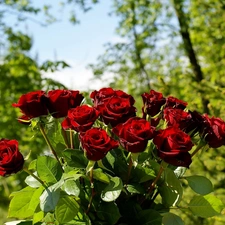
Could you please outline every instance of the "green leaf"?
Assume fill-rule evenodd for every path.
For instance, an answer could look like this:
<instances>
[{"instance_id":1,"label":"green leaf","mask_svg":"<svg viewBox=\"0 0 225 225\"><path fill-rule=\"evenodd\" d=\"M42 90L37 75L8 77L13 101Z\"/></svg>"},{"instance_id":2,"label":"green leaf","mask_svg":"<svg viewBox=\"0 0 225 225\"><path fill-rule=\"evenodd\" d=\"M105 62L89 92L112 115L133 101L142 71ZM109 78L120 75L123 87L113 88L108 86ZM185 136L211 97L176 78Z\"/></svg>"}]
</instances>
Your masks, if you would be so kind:
<instances>
[{"instance_id":1,"label":"green leaf","mask_svg":"<svg viewBox=\"0 0 225 225\"><path fill-rule=\"evenodd\" d=\"M107 183L107 185L110 181L109 175L108 177L103 171L102 173L102 169L98 168L93 170L93 175L94 179L98 180L104 183Z\"/></svg>"},{"instance_id":2,"label":"green leaf","mask_svg":"<svg viewBox=\"0 0 225 225\"><path fill-rule=\"evenodd\" d=\"M61 155L61 153L66 147L65 141L63 137L61 124L59 120L52 117L51 117L50 121L46 124L47 128L47 134L48 138L52 145L54 149L57 153L59 155Z\"/></svg>"},{"instance_id":3,"label":"green leaf","mask_svg":"<svg viewBox=\"0 0 225 225\"><path fill-rule=\"evenodd\" d=\"M185 178L188 182L188 183L192 190L199 194L204 195L211 193L213 190L213 186L210 180L203 176L199 176L195 175L193 176L185 177Z\"/></svg>"},{"instance_id":4,"label":"green leaf","mask_svg":"<svg viewBox=\"0 0 225 225\"><path fill-rule=\"evenodd\" d=\"M212 195L206 195L204 196L194 196L192 200L190 201L189 206L188 208L197 216L201 217L206 218L218 215L220 215L221 212L224 207L224 205L221 201L221 200Z\"/></svg>"},{"instance_id":5,"label":"green leaf","mask_svg":"<svg viewBox=\"0 0 225 225\"><path fill-rule=\"evenodd\" d=\"M93 171L93 169L95 165L96 161L89 160L88 164L86 168L86 174L90 172L92 169Z\"/></svg>"},{"instance_id":6,"label":"green leaf","mask_svg":"<svg viewBox=\"0 0 225 225\"><path fill-rule=\"evenodd\" d=\"M76 216L79 211L79 206L77 202L73 200L68 197L64 198L61 198L58 203L56 207L55 212L56 218L59 223L63 224L70 221Z\"/></svg>"},{"instance_id":7,"label":"green leaf","mask_svg":"<svg viewBox=\"0 0 225 225\"><path fill-rule=\"evenodd\" d=\"M43 224L42 225L52 224L55 225L59 225L58 220L57 222L53 213L47 213L45 217L43 219Z\"/></svg>"},{"instance_id":8,"label":"green leaf","mask_svg":"<svg viewBox=\"0 0 225 225\"><path fill-rule=\"evenodd\" d=\"M114 169L115 157L110 153L112 152L108 152L105 158L111 167L113 169Z\"/></svg>"},{"instance_id":9,"label":"green leaf","mask_svg":"<svg viewBox=\"0 0 225 225\"><path fill-rule=\"evenodd\" d=\"M101 219L108 222L107 223L108 225L112 225L116 224L119 219L121 216L119 210L117 206L114 202L101 202L101 203L98 209L97 208L97 213L99 218L103 218Z\"/></svg>"},{"instance_id":10,"label":"green leaf","mask_svg":"<svg viewBox=\"0 0 225 225\"><path fill-rule=\"evenodd\" d=\"M75 182L77 181L71 180L66 180L63 185L62 187L62 191L63 190L69 195L73 195L78 197L80 193L80 190L79 183Z\"/></svg>"},{"instance_id":11,"label":"green leaf","mask_svg":"<svg viewBox=\"0 0 225 225\"><path fill-rule=\"evenodd\" d=\"M138 225L162 225L162 217L159 212L156 211L152 209L148 209L146 210L142 210L138 213L137 217L137 221Z\"/></svg>"},{"instance_id":12,"label":"green leaf","mask_svg":"<svg viewBox=\"0 0 225 225\"><path fill-rule=\"evenodd\" d=\"M103 201L109 202L113 201L118 198L122 190L123 186L122 180L118 177L114 177L112 178L111 178L110 182L102 192L101 197Z\"/></svg>"},{"instance_id":13,"label":"green leaf","mask_svg":"<svg viewBox=\"0 0 225 225\"><path fill-rule=\"evenodd\" d=\"M13 197L10 203L9 207L9 211L8 216L11 217L15 217L21 219L27 218L33 215L39 203L39 198L44 189L45 188L41 187L37 189L34 189L30 187L26 187L20 191L12 193L11 196Z\"/></svg>"},{"instance_id":14,"label":"green leaf","mask_svg":"<svg viewBox=\"0 0 225 225\"><path fill-rule=\"evenodd\" d=\"M87 167L88 161L86 157L84 156L84 152L82 150L76 149L67 149L62 152L62 153L64 157L65 160L69 166L77 168L85 169Z\"/></svg>"},{"instance_id":15,"label":"green leaf","mask_svg":"<svg viewBox=\"0 0 225 225\"><path fill-rule=\"evenodd\" d=\"M45 182L50 183L55 183L60 180L60 179L62 175L62 170L60 165L58 161L55 159L51 157L47 156L41 156L37 158L37 171L39 178Z\"/></svg>"},{"instance_id":16,"label":"green leaf","mask_svg":"<svg viewBox=\"0 0 225 225\"><path fill-rule=\"evenodd\" d=\"M127 186L127 190L131 193L142 194L146 193L146 191L140 184L136 183L132 184L128 184Z\"/></svg>"},{"instance_id":17,"label":"green leaf","mask_svg":"<svg viewBox=\"0 0 225 225\"><path fill-rule=\"evenodd\" d=\"M60 181L53 185L47 188L40 197L40 206L41 210L45 212L49 212L54 210L57 204L60 197L60 187L64 184L63 180L60 180Z\"/></svg>"},{"instance_id":18,"label":"green leaf","mask_svg":"<svg viewBox=\"0 0 225 225\"><path fill-rule=\"evenodd\" d=\"M75 181L84 175L79 173L81 171L77 170L73 170L75 169L71 170L70 171L66 173L64 171L62 178L63 176L64 181L69 180L73 180Z\"/></svg>"},{"instance_id":19,"label":"green leaf","mask_svg":"<svg viewBox=\"0 0 225 225\"><path fill-rule=\"evenodd\" d=\"M36 162L37 160L36 159L32 161L31 162L29 165L28 170L36 170Z\"/></svg>"},{"instance_id":20,"label":"green leaf","mask_svg":"<svg viewBox=\"0 0 225 225\"><path fill-rule=\"evenodd\" d=\"M179 203L181 200L183 193L183 189L180 182L172 170L168 168L167 167L164 171L164 181L163 183L159 185L159 192L162 198L162 203L166 206L168 207L173 205L179 204Z\"/></svg>"},{"instance_id":21,"label":"green leaf","mask_svg":"<svg viewBox=\"0 0 225 225\"><path fill-rule=\"evenodd\" d=\"M174 171L175 175L179 178L183 176L185 173L187 169L186 167L177 167Z\"/></svg>"},{"instance_id":22,"label":"green leaf","mask_svg":"<svg viewBox=\"0 0 225 225\"><path fill-rule=\"evenodd\" d=\"M164 225L184 225L184 223L180 217L172 213L167 213L165 214L164 215L162 220L163 224Z\"/></svg>"},{"instance_id":23,"label":"green leaf","mask_svg":"<svg viewBox=\"0 0 225 225\"><path fill-rule=\"evenodd\" d=\"M43 185L32 176L30 175L26 177L25 182L27 185L33 188L36 188L42 186L40 185ZM34 175L38 176L37 175L37 172L35 170Z\"/></svg>"},{"instance_id":24,"label":"green leaf","mask_svg":"<svg viewBox=\"0 0 225 225\"><path fill-rule=\"evenodd\" d=\"M35 212L33 216L33 224L35 224L40 221L44 218L44 212L42 211L38 211L40 212Z\"/></svg>"},{"instance_id":25,"label":"green leaf","mask_svg":"<svg viewBox=\"0 0 225 225\"><path fill-rule=\"evenodd\" d=\"M152 169L146 167L140 166L142 165L137 165L132 171L132 178L133 180L138 182L143 183L147 181L152 180L155 178L155 171Z\"/></svg>"}]
</instances>

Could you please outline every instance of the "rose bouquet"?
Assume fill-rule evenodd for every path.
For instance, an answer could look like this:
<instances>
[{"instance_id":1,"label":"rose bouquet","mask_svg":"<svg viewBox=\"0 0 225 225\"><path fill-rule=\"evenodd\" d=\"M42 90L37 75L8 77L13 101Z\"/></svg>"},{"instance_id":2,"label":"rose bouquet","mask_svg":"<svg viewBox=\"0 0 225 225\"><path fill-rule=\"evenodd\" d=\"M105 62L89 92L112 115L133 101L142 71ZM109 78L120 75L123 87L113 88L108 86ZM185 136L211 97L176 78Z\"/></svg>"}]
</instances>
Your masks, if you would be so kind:
<instances>
[{"instance_id":1,"label":"rose bouquet","mask_svg":"<svg viewBox=\"0 0 225 225\"><path fill-rule=\"evenodd\" d=\"M187 103L172 96L166 97L152 89L149 93L142 94L143 106L139 112L140 116L136 116L138 112L134 105L135 101L132 96L120 90L114 90L110 88L103 88L98 91L93 91L90 95L90 99L86 98L78 91L67 90L37 91L23 94L13 106L19 108L22 114L18 121L31 127L36 131L40 131L48 146L31 162L20 153L17 140L0 139L0 175L4 177L23 170L29 174L25 180L27 187L11 194L8 217L21 219L13 224L27 225L46 224L112 225L117 224L138 225L147 224L160 225L185 224L179 216L170 212L170 208L177 209L182 201L183 189L182 184L184 180L196 194L185 208L197 216L205 218L219 215L224 207L223 203L211 193L213 189L212 182L202 175L185 176L185 172L191 165L193 158L198 152L210 147L217 148L225 144L225 122L219 118L210 117L187 109Z\"/></svg>"}]
</instances>

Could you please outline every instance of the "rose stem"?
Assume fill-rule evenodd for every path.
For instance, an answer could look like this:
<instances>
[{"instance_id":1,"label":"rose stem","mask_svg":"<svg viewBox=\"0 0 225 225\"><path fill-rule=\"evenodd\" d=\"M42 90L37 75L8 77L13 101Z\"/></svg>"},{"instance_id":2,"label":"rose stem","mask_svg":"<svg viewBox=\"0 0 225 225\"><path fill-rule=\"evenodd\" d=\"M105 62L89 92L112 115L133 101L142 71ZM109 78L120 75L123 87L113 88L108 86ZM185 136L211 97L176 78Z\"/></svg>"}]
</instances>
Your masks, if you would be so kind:
<instances>
[{"instance_id":1,"label":"rose stem","mask_svg":"<svg viewBox=\"0 0 225 225\"><path fill-rule=\"evenodd\" d=\"M88 207L86 211L86 214L88 214L91 206L92 204L93 199L95 194L94 188L93 175L93 166L90 171L90 177L91 191L91 197L89 201Z\"/></svg>"},{"instance_id":2,"label":"rose stem","mask_svg":"<svg viewBox=\"0 0 225 225\"><path fill-rule=\"evenodd\" d=\"M145 200L146 199L148 198L151 193L154 189L157 182L161 176L164 170L168 164L163 161L162 160L159 171L156 177L149 188L148 192L145 199L142 200L140 204L142 204Z\"/></svg>"},{"instance_id":3,"label":"rose stem","mask_svg":"<svg viewBox=\"0 0 225 225\"><path fill-rule=\"evenodd\" d=\"M129 180L132 168L133 164L133 161L131 155L130 155L129 159L130 157L128 168L128 172L126 181L126 185L127 185Z\"/></svg>"},{"instance_id":4,"label":"rose stem","mask_svg":"<svg viewBox=\"0 0 225 225\"><path fill-rule=\"evenodd\" d=\"M205 145L203 145L200 143L192 153L191 156L192 158L201 148Z\"/></svg>"},{"instance_id":5,"label":"rose stem","mask_svg":"<svg viewBox=\"0 0 225 225\"><path fill-rule=\"evenodd\" d=\"M73 149L73 132L71 128L70 131L70 148Z\"/></svg>"},{"instance_id":6,"label":"rose stem","mask_svg":"<svg viewBox=\"0 0 225 225\"><path fill-rule=\"evenodd\" d=\"M66 131L62 128L62 132L64 140L66 144L67 148L69 148L69 143Z\"/></svg>"},{"instance_id":7,"label":"rose stem","mask_svg":"<svg viewBox=\"0 0 225 225\"><path fill-rule=\"evenodd\" d=\"M30 171L26 168L23 168L23 170L34 178L46 188L47 188L46 184L38 177L35 175Z\"/></svg>"},{"instance_id":8,"label":"rose stem","mask_svg":"<svg viewBox=\"0 0 225 225\"><path fill-rule=\"evenodd\" d=\"M40 123L40 130L45 140L51 151L55 157L56 159L60 164L61 166L61 163L56 153L49 140L45 132L43 125Z\"/></svg>"},{"instance_id":9,"label":"rose stem","mask_svg":"<svg viewBox=\"0 0 225 225\"><path fill-rule=\"evenodd\" d=\"M155 187L155 186L157 182L161 176L165 168L161 165L158 173L156 177L152 183L148 191L148 195L147 196L152 192Z\"/></svg>"}]
</instances>

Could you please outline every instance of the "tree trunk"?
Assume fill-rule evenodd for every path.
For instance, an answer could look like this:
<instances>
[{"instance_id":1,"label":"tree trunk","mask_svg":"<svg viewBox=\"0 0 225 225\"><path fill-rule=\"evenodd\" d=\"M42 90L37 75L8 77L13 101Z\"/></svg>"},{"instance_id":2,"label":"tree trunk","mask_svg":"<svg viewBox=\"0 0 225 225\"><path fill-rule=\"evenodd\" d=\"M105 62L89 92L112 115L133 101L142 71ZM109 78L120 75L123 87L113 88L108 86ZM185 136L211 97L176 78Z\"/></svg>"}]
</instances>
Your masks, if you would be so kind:
<instances>
[{"instance_id":1,"label":"tree trunk","mask_svg":"<svg viewBox=\"0 0 225 225\"><path fill-rule=\"evenodd\" d=\"M195 80L199 83L204 79L204 75L203 74L199 63L195 52L193 46L190 36L189 29L188 25L186 21L187 19L182 7L182 0L174 0L174 9L175 9L180 28L180 33L182 37L183 42L185 51L189 59L193 72L195 76ZM209 113L209 107L208 109L209 100L204 97L205 95L206 94L201 92L201 100L204 113L210 114Z\"/></svg>"}]
</instances>

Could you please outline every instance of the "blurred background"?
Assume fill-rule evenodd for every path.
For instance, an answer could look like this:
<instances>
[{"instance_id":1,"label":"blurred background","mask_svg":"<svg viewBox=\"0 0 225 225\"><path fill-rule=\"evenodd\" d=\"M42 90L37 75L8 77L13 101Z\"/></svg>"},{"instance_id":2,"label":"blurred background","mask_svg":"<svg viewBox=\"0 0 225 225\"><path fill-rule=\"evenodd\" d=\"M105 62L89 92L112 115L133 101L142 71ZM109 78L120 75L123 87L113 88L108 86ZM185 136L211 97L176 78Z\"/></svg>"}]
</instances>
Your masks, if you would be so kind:
<instances>
[{"instance_id":1,"label":"blurred background","mask_svg":"<svg viewBox=\"0 0 225 225\"><path fill-rule=\"evenodd\" d=\"M30 159L34 158L46 147L42 137L17 121L19 111L11 106L24 93L36 90L46 90L62 88L80 90L85 93L108 86L126 91L136 99L136 105L141 113L142 101L140 95L153 89L164 94L164 96L172 95L189 103L188 108L217 117L225 119L225 0L57 0L53 1L49 0L0 0L0 138L15 139L19 141L20 149L24 156L31 154ZM204 175L212 181L215 189L215 193L225 204L225 147L218 149L208 149L194 159L189 172L198 175ZM7 214L10 192L19 190L25 185L23 180L26 174L22 172L8 178L0 178L0 225L9 220ZM220 216L208 219L194 217L188 210L174 211L181 215L186 225L200 224L205 225L220 225L225 224L225 216ZM193 194L191 190L186 189L182 204L184 208Z\"/></svg>"}]
</instances>

